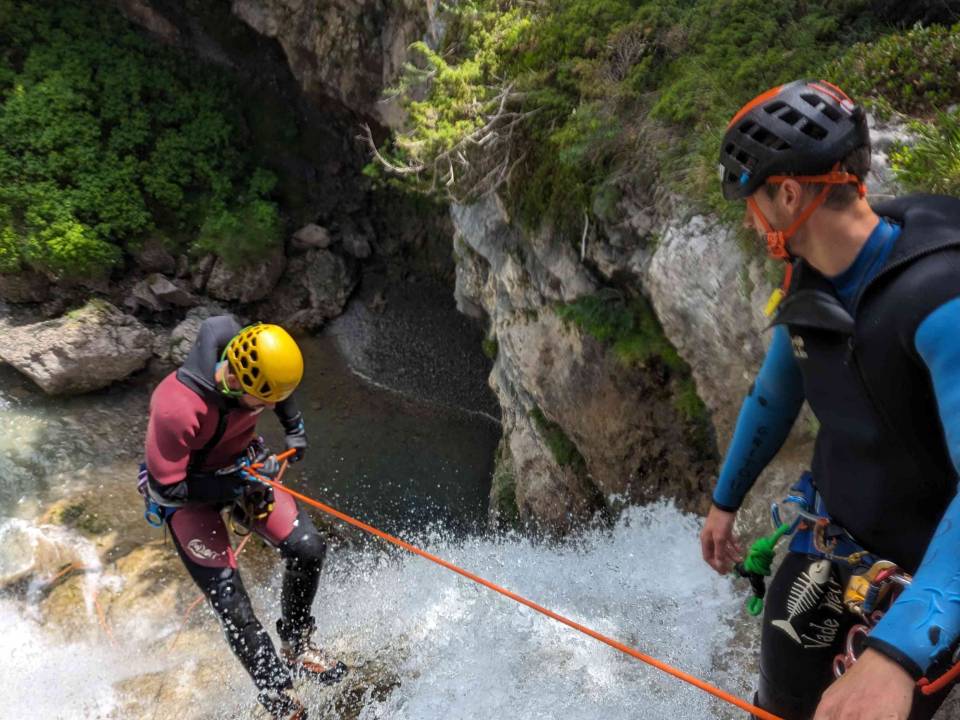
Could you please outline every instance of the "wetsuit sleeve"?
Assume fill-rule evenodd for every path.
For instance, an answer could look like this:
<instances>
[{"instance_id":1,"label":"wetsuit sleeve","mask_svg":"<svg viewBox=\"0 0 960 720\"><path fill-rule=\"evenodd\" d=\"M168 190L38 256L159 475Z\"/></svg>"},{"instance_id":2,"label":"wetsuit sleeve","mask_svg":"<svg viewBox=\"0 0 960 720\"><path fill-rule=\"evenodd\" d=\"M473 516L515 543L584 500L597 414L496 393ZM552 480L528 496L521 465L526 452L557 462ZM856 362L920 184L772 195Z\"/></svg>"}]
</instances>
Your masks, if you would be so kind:
<instances>
[{"instance_id":1,"label":"wetsuit sleeve","mask_svg":"<svg viewBox=\"0 0 960 720\"><path fill-rule=\"evenodd\" d=\"M804 399L802 375L793 355L787 326L780 325L775 328L772 342L756 379L740 410L733 438L727 452L713 496L713 503L721 509L732 512L738 509L759 475L784 443L798 415Z\"/></svg>"},{"instance_id":2,"label":"wetsuit sleeve","mask_svg":"<svg viewBox=\"0 0 960 720\"><path fill-rule=\"evenodd\" d=\"M948 506L910 586L901 595L871 633L868 644L896 660L917 678L923 674L938 655L952 646L960 636L960 496L955 496ZM942 305L927 316L919 326L914 337L915 347L929 370L951 459L960 474L960 297Z\"/></svg>"},{"instance_id":3,"label":"wetsuit sleeve","mask_svg":"<svg viewBox=\"0 0 960 720\"><path fill-rule=\"evenodd\" d=\"M287 399L277 404L274 411L285 431L289 433L297 429L302 423L302 414L298 407L295 394L291 394Z\"/></svg>"}]
</instances>

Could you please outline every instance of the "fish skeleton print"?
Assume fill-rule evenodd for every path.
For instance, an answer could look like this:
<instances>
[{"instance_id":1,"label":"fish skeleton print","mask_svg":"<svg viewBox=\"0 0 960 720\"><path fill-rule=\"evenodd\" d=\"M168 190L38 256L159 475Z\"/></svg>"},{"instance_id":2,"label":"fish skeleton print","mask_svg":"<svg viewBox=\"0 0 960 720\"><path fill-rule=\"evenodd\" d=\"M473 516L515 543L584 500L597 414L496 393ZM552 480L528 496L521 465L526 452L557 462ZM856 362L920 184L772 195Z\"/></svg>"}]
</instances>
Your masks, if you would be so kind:
<instances>
[{"instance_id":1,"label":"fish skeleton print","mask_svg":"<svg viewBox=\"0 0 960 720\"><path fill-rule=\"evenodd\" d=\"M837 615L842 615L843 611L841 587L831 575L831 562L823 559L812 562L808 569L797 577L790 590L786 605L788 616L786 620L775 620L771 624L787 633L794 641L806 648L820 648L828 646L833 642L840 624L838 620L828 617L816 622L810 621L801 635L794 626L793 621L819 607L825 607Z\"/></svg>"}]
</instances>

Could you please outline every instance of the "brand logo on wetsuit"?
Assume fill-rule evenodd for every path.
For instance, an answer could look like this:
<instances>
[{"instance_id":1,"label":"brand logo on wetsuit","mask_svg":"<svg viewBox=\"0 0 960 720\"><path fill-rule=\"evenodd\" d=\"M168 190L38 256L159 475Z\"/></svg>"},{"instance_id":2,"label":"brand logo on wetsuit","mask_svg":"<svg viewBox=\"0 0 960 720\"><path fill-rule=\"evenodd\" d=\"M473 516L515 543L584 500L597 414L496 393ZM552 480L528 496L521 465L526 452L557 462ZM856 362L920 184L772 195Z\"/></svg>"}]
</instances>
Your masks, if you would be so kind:
<instances>
[{"instance_id":1,"label":"brand logo on wetsuit","mask_svg":"<svg viewBox=\"0 0 960 720\"><path fill-rule=\"evenodd\" d=\"M791 336L791 340L795 357L799 359L807 359L808 357L804 344L803 338L799 335Z\"/></svg>"},{"instance_id":2,"label":"brand logo on wetsuit","mask_svg":"<svg viewBox=\"0 0 960 720\"><path fill-rule=\"evenodd\" d=\"M216 560L221 553L219 553L206 547L201 540L195 538L189 541L186 548L194 555L197 557L209 560Z\"/></svg>"},{"instance_id":3,"label":"brand logo on wetsuit","mask_svg":"<svg viewBox=\"0 0 960 720\"><path fill-rule=\"evenodd\" d=\"M837 616L843 615L842 590L840 584L831 576L831 563L827 560L819 560L812 563L807 570L799 575L791 587L786 605L788 619L772 621L772 625L782 630L805 649L815 649L829 647L834 643L841 622L834 617L824 616L824 610ZM801 616L807 616L815 611L814 617L808 617L802 632L798 631L792 622Z\"/></svg>"}]
</instances>

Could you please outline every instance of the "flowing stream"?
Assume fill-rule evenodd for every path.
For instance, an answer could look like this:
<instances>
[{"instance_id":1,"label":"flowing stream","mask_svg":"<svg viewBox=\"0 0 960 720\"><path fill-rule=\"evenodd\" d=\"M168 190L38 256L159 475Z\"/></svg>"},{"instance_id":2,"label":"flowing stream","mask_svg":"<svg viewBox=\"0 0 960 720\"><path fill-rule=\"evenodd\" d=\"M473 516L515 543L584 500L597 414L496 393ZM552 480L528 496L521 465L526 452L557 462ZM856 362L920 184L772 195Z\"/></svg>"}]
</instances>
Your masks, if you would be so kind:
<instances>
[{"instance_id":1,"label":"flowing stream","mask_svg":"<svg viewBox=\"0 0 960 720\"><path fill-rule=\"evenodd\" d=\"M393 373L379 371L376 357L386 358L366 331L376 320L359 304L325 334L304 342L308 374L301 396L312 441L306 460L292 473L298 488L573 619L745 698L752 693L756 627L743 619L744 590L713 574L699 559L698 520L665 503L625 511L614 527L593 529L560 544L487 529L486 502L499 427L482 390L487 367L464 365L449 392L430 376L418 383L396 370L442 356L445 339L430 316L403 334L419 338L408 353L399 350ZM259 717L252 684L226 648L216 622L203 604L185 621L186 609L196 594L169 544L142 522L133 479L143 437L151 380L136 380L80 398L47 399L8 367L0 367L0 661L4 690L0 718L151 718L156 720ZM297 687L315 718L446 720L450 718L667 718L685 720L742 716L710 696L429 562L378 542L354 542L348 532L346 541L333 543L314 610L319 623L317 639L354 668L336 688ZM270 630L279 608L280 566L266 548L254 547L240 559L258 614ZM84 525L74 528L47 523L43 513L60 499L86 498ZM69 562L84 570L57 591L56 573ZM125 562L139 553L148 560L135 573ZM430 292L418 291L430 307L439 307ZM268 441L281 442L276 429L267 430Z\"/></svg>"}]
</instances>

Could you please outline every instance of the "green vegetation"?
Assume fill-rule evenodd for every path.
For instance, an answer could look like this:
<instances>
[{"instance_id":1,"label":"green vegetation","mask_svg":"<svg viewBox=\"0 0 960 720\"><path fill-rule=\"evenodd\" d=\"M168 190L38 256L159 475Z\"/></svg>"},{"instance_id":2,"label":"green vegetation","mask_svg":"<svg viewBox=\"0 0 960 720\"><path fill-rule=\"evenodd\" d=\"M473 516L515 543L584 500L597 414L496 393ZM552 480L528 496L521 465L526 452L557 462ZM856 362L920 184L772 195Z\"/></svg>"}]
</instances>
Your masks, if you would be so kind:
<instances>
[{"instance_id":1,"label":"green vegetation","mask_svg":"<svg viewBox=\"0 0 960 720\"><path fill-rule=\"evenodd\" d=\"M606 289L594 295L584 296L570 303L559 305L555 308L557 315L567 322L572 323L599 341L610 344L615 355L624 365L642 365L654 358L658 359L670 370L681 371L686 367L675 349L666 337L649 303L641 296L627 299L618 290Z\"/></svg>"},{"instance_id":2,"label":"green vegetation","mask_svg":"<svg viewBox=\"0 0 960 720\"><path fill-rule=\"evenodd\" d=\"M547 419L539 407L535 407L528 413L535 427L547 446L556 463L561 467L569 467L578 471L585 469L585 461L576 446L559 425Z\"/></svg>"},{"instance_id":3,"label":"green vegetation","mask_svg":"<svg viewBox=\"0 0 960 720\"><path fill-rule=\"evenodd\" d=\"M75 529L88 536L96 536L107 532L110 528L106 520L93 510L85 500L68 500L57 504L49 513L48 520L53 523Z\"/></svg>"},{"instance_id":4,"label":"green vegetation","mask_svg":"<svg viewBox=\"0 0 960 720\"><path fill-rule=\"evenodd\" d=\"M498 353L498 342L495 336L485 337L481 344L483 353L489 360L495 360Z\"/></svg>"},{"instance_id":5,"label":"green vegetation","mask_svg":"<svg viewBox=\"0 0 960 720\"><path fill-rule=\"evenodd\" d=\"M960 73L956 72L960 64L960 24L949 27L935 25L928 27L917 26L905 32L891 34L868 43L860 43L849 50L842 58L827 66L824 74L841 80L846 91L852 96L883 113L893 111L918 116L928 116L932 112L960 101Z\"/></svg>"},{"instance_id":6,"label":"green vegetation","mask_svg":"<svg viewBox=\"0 0 960 720\"><path fill-rule=\"evenodd\" d=\"M418 56L398 90L405 91L413 125L384 150L386 162L404 169L407 182L420 189L467 200L491 188L499 189L521 221L529 225L549 223L575 241L585 213L604 214L618 178L655 178L732 220L739 209L721 200L714 173L719 138L735 110L763 89L802 76L822 76L871 100L873 104L923 116L960 100L960 26L898 27L915 16L890 6L880 14L869 0L615 0L465 0L445 9L451 21L444 46L433 50L420 43L414 47ZM933 172L917 168L925 183L933 179Z\"/></svg>"},{"instance_id":7,"label":"green vegetation","mask_svg":"<svg viewBox=\"0 0 960 720\"><path fill-rule=\"evenodd\" d=\"M180 249L189 249L199 234L198 249L211 250L234 262L279 240L278 208L268 199L275 180L265 171L253 172L234 87L213 72L142 37L108 3L67 0L58 3L0 0L0 273L31 267L56 277L104 275L120 261L123 250L158 230Z\"/></svg>"},{"instance_id":8,"label":"green vegetation","mask_svg":"<svg viewBox=\"0 0 960 720\"><path fill-rule=\"evenodd\" d=\"M917 134L918 140L914 145L900 148L891 154L891 163L902 183L910 190L934 192L960 196L960 113L955 111L950 113L940 113L934 123L917 121L912 124L912 130Z\"/></svg>"},{"instance_id":9,"label":"green vegetation","mask_svg":"<svg viewBox=\"0 0 960 720\"><path fill-rule=\"evenodd\" d=\"M515 526L519 521L519 511L516 498L516 480L512 457L507 439L502 437L496 452L494 470L491 487L491 506L495 513L498 523L502 526Z\"/></svg>"}]
</instances>

